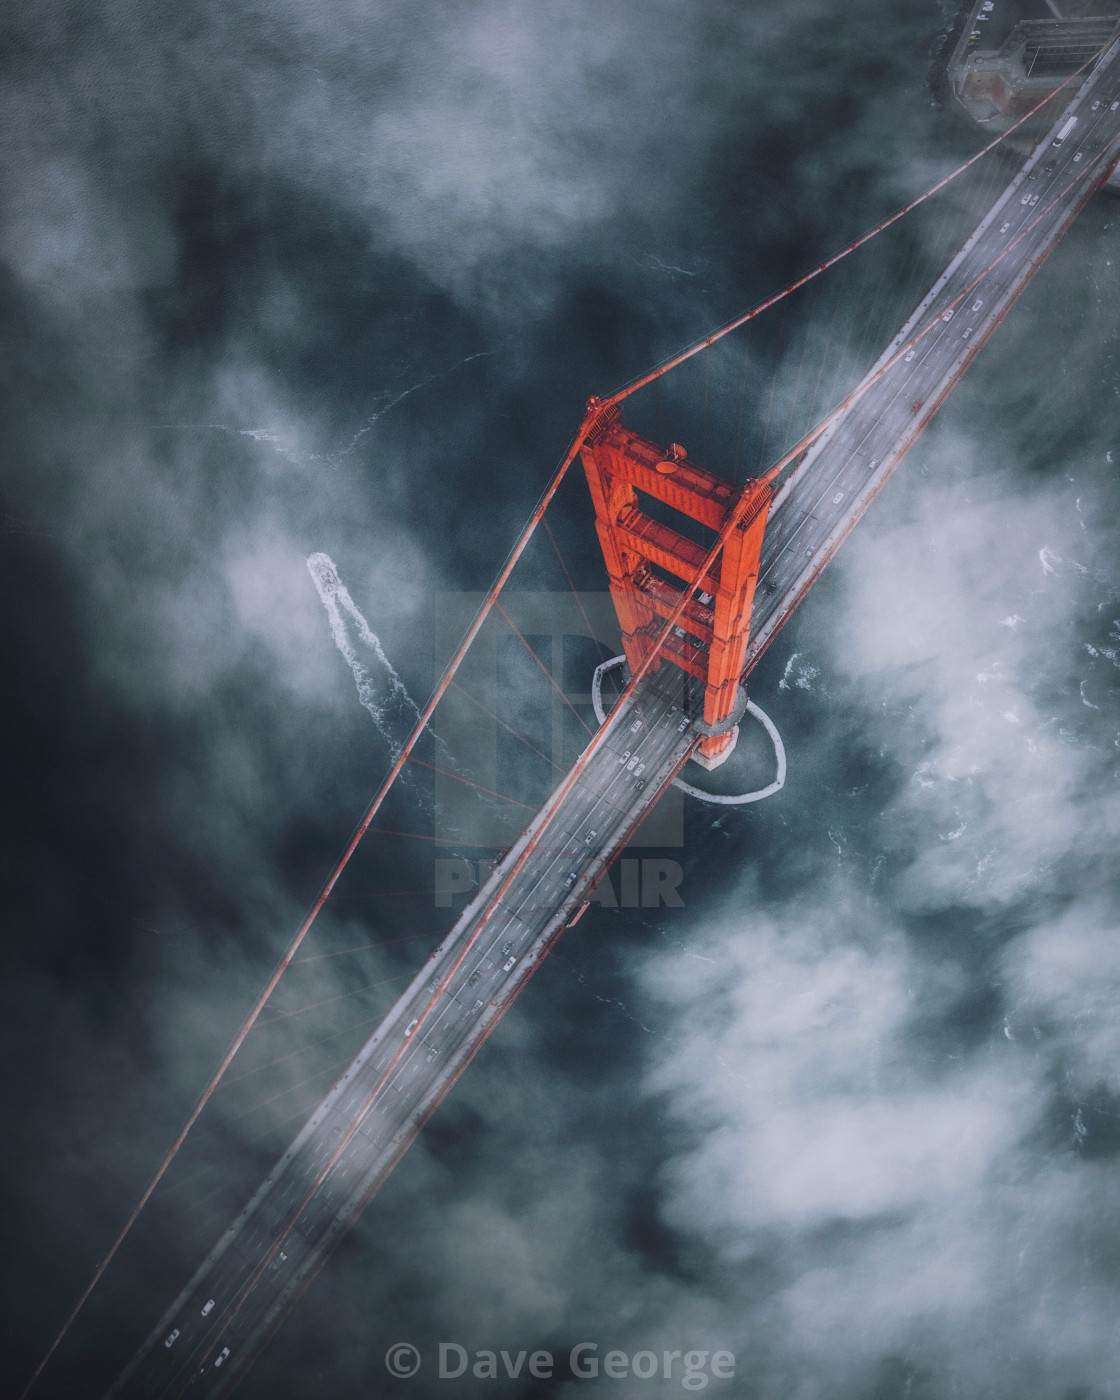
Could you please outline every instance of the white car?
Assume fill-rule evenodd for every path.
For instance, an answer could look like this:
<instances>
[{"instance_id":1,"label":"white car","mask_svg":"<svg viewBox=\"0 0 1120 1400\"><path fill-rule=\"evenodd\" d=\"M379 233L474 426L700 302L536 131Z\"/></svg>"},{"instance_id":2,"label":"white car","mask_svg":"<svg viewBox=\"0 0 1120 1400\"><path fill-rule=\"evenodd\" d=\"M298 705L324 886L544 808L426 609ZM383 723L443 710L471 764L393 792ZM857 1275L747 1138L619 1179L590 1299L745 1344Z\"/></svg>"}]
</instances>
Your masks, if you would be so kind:
<instances>
[{"instance_id":1,"label":"white car","mask_svg":"<svg viewBox=\"0 0 1120 1400\"><path fill-rule=\"evenodd\" d=\"M216 1359L214 1363L215 1367L220 1367L230 1354L230 1347L225 1347Z\"/></svg>"},{"instance_id":2,"label":"white car","mask_svg":"<svg viewBox=\"0 0 1120 1400\"><path fill-rule=\"evenodd\" d=\"M201 1310L201 1315L206 1317L214 1307L215 1299L209 1299Z\"/></svg>"},{"instance_id":3,"label":"white car","mask_svg":"<svg viewBox=\"0 0 1120 1400\"><path fill-rule=\"evenodd\" d=\"M166 1348L170 1348L173 1344L180 1334L180 1330L175 1328L166 1339L164 1343Z\"/></svg>"}]
</instances>

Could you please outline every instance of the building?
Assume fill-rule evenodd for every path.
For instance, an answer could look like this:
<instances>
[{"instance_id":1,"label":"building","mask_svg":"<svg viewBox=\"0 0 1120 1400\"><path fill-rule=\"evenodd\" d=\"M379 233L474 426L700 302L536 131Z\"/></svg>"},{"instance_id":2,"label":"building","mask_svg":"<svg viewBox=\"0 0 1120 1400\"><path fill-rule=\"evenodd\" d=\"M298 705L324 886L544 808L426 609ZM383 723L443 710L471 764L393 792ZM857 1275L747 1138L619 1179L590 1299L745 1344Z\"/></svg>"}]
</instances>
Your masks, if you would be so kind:
<instances>
[{"instance_id":1,"label":"building","mask_svg":"<svg viewBox=\"0 0 1120 1400\"><path fill-rule=\"evenodd\" d=\"M968 0L961 17L959 36L953 46L947 70L949 101L978 129L990 137L1002 133L1052 91L1055 98L1010 138L1017 151L1026 153L1070 98L1057 91L1059 85L1097 52L1120 26L1120 0ZM1120 190L1120 171L1109 181L1109 188Z\"/></svg>"}]
</instances>

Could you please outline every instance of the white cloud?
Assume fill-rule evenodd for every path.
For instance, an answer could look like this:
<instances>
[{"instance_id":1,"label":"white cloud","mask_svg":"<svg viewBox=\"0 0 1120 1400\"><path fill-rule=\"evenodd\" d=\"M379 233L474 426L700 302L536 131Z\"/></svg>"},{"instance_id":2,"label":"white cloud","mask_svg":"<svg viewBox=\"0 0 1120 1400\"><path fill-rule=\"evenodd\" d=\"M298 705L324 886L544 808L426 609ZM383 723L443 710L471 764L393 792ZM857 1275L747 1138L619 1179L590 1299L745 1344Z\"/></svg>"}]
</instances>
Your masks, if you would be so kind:
<instances>
[{"instance_id":1,"label":"white cloud","mask_svg":"<svg viewBox=\"0 0 1120 1400\"><path fill-rule=\"evenodd\" d=\"M1008 947L1004 961L1009 993L1009 1016L1018 1034L1026 1036L1039 1027L1057 1069L1064 1073L1068 1086L1081 1095L1103 1088L1120 1095L1120 1027L1115 1010L1120 1002L1120 920L1102 901L1077 901L1059 918L1036 926Z\"/></svg>"}]
</instances>

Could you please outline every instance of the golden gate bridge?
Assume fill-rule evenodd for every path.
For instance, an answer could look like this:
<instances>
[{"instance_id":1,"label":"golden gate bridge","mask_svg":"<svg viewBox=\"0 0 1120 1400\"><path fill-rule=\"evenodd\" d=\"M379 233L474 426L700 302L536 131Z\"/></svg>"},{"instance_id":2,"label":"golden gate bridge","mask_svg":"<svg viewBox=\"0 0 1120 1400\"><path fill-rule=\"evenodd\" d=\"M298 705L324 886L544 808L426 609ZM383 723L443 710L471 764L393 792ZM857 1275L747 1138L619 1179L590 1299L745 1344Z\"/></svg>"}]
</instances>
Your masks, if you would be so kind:
<instances>
[{"instance_id":1,"label":"golden gate bridge","mask_svg":"<svg viewBox=\"0 0 1120 1400\"><path fill-rule=\"evenodd\" d=\"M528 981L560 934L580 916L592 892L657 800L691 759L710 771L729 757L748 707L746 678L1083 206L1120 165L1120 39L1116 39L986 148L897 213L784 290L609 396L592 398L570 446L327 881L142 1196L23 1392L29 1393L176 1156L299 950L363 836L379 830L375 818L422 736L492 609L518 631L498 599L573 463L583 462L624 651L598 668L622 670L626 686L594 731L565 697L590 738L584 748L248 1202L165 1313L108 1393L123 1400L225 1395L235 1386ZM741 399L732 471L713 472L707 431L712 351L757 317L878 237L1045 109L1053 124L874 363L822 418L806 427L766 470L736 486L742 431ZM698 457L644 422L663 420L666 377L697 360L703 365L704 416ZM822 388L822 366L805 415L811 420ZM804 376L806 335L787 425Z\"/></svg>"}]
</instances>

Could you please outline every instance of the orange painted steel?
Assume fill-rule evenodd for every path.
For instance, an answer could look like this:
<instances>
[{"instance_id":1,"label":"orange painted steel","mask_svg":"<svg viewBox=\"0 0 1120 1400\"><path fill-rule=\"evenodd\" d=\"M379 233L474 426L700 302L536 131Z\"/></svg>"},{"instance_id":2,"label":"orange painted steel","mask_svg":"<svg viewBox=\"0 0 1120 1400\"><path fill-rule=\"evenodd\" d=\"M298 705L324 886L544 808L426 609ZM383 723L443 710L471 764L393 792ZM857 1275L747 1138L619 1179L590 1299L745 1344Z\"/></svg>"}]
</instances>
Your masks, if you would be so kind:
<instances>
[{"instance_id":1,"label":"orange painted steel","mask_svg":"<svg viewBox=\"0 0 1120 1400\"><path fill-rule=\"evenodd\" d=\"M734 744L736 714L763 536L773 488L766 479L751 481L741 490L690 462L679 443L665 450L623 426L618 406L607 406L586 437L581 455L596 514L596 524L631 673L637 673L648 658L655 669L665 660L704 682L703 734L698 747L701 760L714 761ZM707 535L721 531L733 509L739 510L737 525L729 531L719 559L706 568L706 548L644 511L640 493L699 525ZM667 630L661 625L678 611L681 617Z\"/></svg>"},{"instance_id":2,"label":"orange painted steel","mask_svg":"<svg viewBox=\"0 0 1120 1400\"><path fill-rule=\"evenodd\" d=\"M637 669L632 668L632 677L618 704L628 698L659 662L661 651L671 643L675 629L684 617L694 592L710 577L732 531L741 523L751 506L751 489L759 482L749 482L726 517L717 536L685 588L677 592L677 600L661 632ZM793 446L759 481L768 485L812 447L813 443L844 416L855 403L914 347L938 328L941 317L936 317L903 343ZM1049 203L1041 207L1030 222L961 291L941 308L942 312L955 310L1016 247L1066 194L1085 178L1089 167L1085 167ZM592 443L612 430L622 416L616 401L591 398L581 432L584 441ZM603 736L604 725L569 775L568 782L573 783ZM1088 183L1077 209L1108 179L1111 172L1102 172Z\"/></svg>"}]
</instances>

